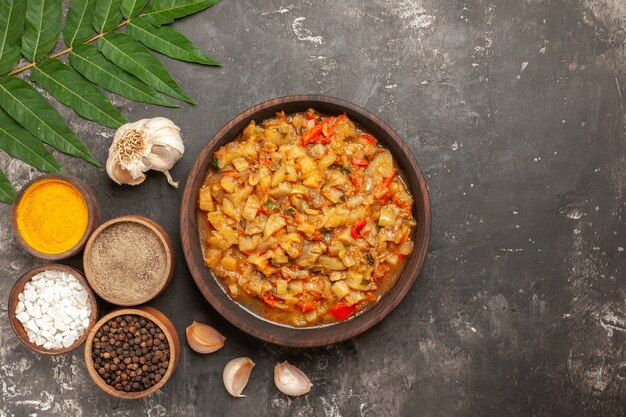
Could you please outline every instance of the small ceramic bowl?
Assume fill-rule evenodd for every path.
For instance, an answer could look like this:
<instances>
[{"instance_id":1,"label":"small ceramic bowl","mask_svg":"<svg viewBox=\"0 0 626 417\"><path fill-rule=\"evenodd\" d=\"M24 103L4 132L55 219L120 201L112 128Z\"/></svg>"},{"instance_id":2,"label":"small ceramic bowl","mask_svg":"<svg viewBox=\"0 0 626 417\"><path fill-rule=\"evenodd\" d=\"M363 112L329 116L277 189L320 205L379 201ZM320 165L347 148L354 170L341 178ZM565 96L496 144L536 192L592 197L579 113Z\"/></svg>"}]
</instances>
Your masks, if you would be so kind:
<instances>
[{"instance_id":1,"label":"small ceramic bowl","mask_svg":"<svg viewBox=\"0 0 626 417\"><path fill-rule=\"evenodd\" d=\"M110 220L104 223L93 232L86 245L83 257L83 263L86 277L94 291L103 299L113 304L121 306L131 306L143 304L151 300L161 294L170 283L175 269L175 252L172 241L166 231L157 223L152 220L145 217L133 215L126 215ZM94 273L90 260L92 255L94 243L100 234L108 228L112 226L124 222L130 222L139 224L147 228L158 237L162 244L165 252L167 266L159 285L149 288L144 297L135 299L131 302L117 298L99 286L95 279ZM135 278L128 276L129 280Z\"/></svg>"},{"instance_id":2,"label":"small ceramic bowl","mask_svg":"<svg viewBox=\"0 0 626 417\"><path fill-rule=\"evenodd\" d=\"M100 205L95 195L89 186L84 182L75 177L64 174L44 174L32 180L23 187L18 194L12 209L12 223L14 232L17 239L21 246L29 253L39 258L47 260L60 260L68 258L77 254L83 249L89 237L100 222ZM48 253L42 252L30 246L22 236L19 231L17 222L18 208L26 191L31 187L44 180L55 180L68 183L80 192L86 204L88 211L88 221L87 226L83 235L76 245L66 251L58 253Z\"/></svg>"},{"instance_id":3,"label":"small ceramic bowl","mask_svg":"<svg viewBox=\"0 0 626 417\"><path fill-rule=\"evenodd\" d=\"M85 360L87 367L88 373L99 388L108 394L117 398L126 399L136 399L148 396L162 388L171 377L177 366L180 356L180 344L177 332L170 320L162 313L154 308L146 306L131 308L121 308L115 310L101 318L91 330L88 335L85 346ZM166 372L162 378L158 383L146 390L137 392L130 392L120 391L107 384L95 369L94 363L92 357L92 347L95 336L99 329L109 320L124 315L136 315L149 320L156 324L164 333L168 342L170 351L169 366Z\"/></svg>"},{"instance_id":4,"label":"small ceramic bowl","mask_svg":"<svg viewBox=\"0 0 626 417\"><path fill-rule=\"evenodd\" d=\"M76 269L65 265L57 264L44 264L32 268L25 272L16 282L13 286L9 297L8 310L9 320L12 328L19 340L27 347L35 352L46 355L57 355L67 353L75 349L83 343L87 337L88 333L95 323L98 317L98 305L95 296L88 283L81 273ZM17 318L15 312L17 307L19 294L24 290L24 286L37 274L49 270L54 270L66 272L75 276L87 291L91 302L92 309L90 319L90 325L79 339L73 344L67 348L55 349L46 349L31 342L23 325Z\"/></svg>"}]
</instances>

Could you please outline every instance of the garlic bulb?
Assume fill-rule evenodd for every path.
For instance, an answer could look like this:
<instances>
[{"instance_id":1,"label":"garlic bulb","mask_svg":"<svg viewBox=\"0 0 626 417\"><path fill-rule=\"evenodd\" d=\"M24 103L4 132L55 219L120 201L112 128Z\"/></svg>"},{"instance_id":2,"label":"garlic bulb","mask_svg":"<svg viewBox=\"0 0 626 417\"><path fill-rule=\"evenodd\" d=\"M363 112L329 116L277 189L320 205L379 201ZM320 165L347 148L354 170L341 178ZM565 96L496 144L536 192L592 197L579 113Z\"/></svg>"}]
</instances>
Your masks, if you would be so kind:
<instances>
[{"instance_id":1,"label":"garlic bulb","mask_svg":"<svg viewBox=\"0 0 626 417\"><path fill-rule=\"evenodd\" d=\"M285 362L276 365L274 371L274 381L277 388L282 392L288 395L295 396L303 395L309 392L312 386L312 385L308 377L299 369L285 361Z\"/></svg>"},{"instance_id":2,"label":"garlic bulb","mask_svg":"<svg viewBox=\"0 0 626 417\"><path fill-rule=\"evenodd\" d=\"M244 357L231 360L225 367L223 373L223 379L226 390L234 397L245 397L245 395L241 395L241 393L247 384L253 367L256 365L254 363L250 358Z\"/></svg>"},{"instance_id":3,"label":"garlic bulb","mask_svg":"<svg viewBox=\"0 0 626 417\"><path fill-rule=\"evenodd\" d=\"M106 170L111 179L119 184L138 185L144 181L148 170L157 170L164 173L170 185L178 188L178 182L173 181L169 171L182 156L184 152L184 146L180 134L180 128L167 118L157 117L150 119L143 119L136 122L123 125L116 132L109 150L109 154L106 164Z\"/></svg>"},{"instance_id":4,"label":"garlic bulb","mask_svg":"<svg viewBox=\"0 0 626 417\"><path fill-rule=\"evenodd\" d=\"M190 347L196 352L204 354L212 353L222 348L226 339L225 337L212 327L203 323L194 322L186 329L187 340Z\"/></svg>"}]
</instances>

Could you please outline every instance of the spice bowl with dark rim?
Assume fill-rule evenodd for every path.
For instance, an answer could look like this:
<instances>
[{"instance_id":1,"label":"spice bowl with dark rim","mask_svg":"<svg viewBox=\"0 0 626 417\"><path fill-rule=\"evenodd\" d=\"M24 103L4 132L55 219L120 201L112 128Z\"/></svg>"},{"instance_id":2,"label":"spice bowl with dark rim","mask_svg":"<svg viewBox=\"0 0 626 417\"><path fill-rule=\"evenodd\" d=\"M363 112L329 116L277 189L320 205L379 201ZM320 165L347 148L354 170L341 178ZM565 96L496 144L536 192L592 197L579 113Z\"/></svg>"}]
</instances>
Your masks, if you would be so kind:
<instances>
[{"instance_id":1,"label":"spice bowl with dark rim","mask_svg":"<svg viewBox=\"0 0 626 417\"><path fill-rule=\"evenodd\" d=\"M175 264L175 251L169 235L159 224L145 217L133 215L128 215L112 219L104 223L95 231L87 242L83 256L83 263L86 277L94 291L103 299L118 306L132 306L146 303L161 294L169 284L173 276Z\"/></svg>"},{"instance_id":2,"label":"spice bowl with dark rim","mask_svg":"<svg viewBox=\"0 0 626 417\"><path fill-rule=\"evenodd\" d=\"M8 303L8 313L11 326L18 339L23 344L31 350L44 355L58 355L67 353L73 351L85 341L89 333L98 318L99 310L96 298L88 283L82 274L76 269L69 266L58 264L46 264L36 266L28 270L16 281L11 290ZM16 309L19 301L18 297L23 291L26 284L36 275L42 272L52 270L66 272L76 277L87 292L91 305L90 323L82 335L71 345L65 348L53 349L47 349L30 341L25 328L16 316Z\"/></svg>"},{"instance_id":3,"label":"spice bowl with dark rim","mask_svg":"<svg viewBox=\"0 0 626 417\"><path fill-rule=\"evenodd\" d=\"M363 333L385 318L407 295L420 272L425 261L430 240L431 212L428 190L425 179L411 150L393 129L377 116L352 103L326 96L308 95L298 95L273 99L249 108L234 118L212 137L199 155L187 179L181 205L180 230L185 259L198 288L211 305L226 319L245 332L260 339L280 345L298 347L316 347L344 341ZM201 236L202 226L199 221L198 195L214 157L214 153L223 146L237 139L251 121L262 121L275 116L279 112L286 114L305 112L310 108L324 115L336 117L345 114L355 123L378 140L392 155L400 171L404 173L406 187L413 197L412 214L417 224L412 231L411 239L414 243L414 249L404 260L404 266L392 288L373 305L357 315L336 323L305 327L296 327L274 321L254 313L229 295L228 291L205 263Z\"/></svg>"},{"instance_id":4,"label":"spice bowl with dark rim","mask_svg":"<svg viewBox=\"0 0 626 417\"><path fill-rule=\"evenodd\" d=\"M119 308L101 318L89 332L85 345L84 355L88 373L98 387L109 395L123 399L136 399L148 396L162 388L172 376L177 366L180 356L180 344L177 332L170 320L161 312L149 306L141 306L133 308ZM155 326L148 326L151 322Z\"/></svg>"},{"instance_id":5,"label":"spice bowl with dark rim","mask_svg":"<svg viewBox=\"0 0 626 417\"><path fill-rule=\"evenodd\" d=\"M69 258L79 253L84 248L87 241L92 233L100 223L100 205L95 195L92 190L86 183L79 179L70 175L64 174L44 174L32 180L22 187L18 194L12 207L12 222L13 230L17 240L24 249L31 254L39 258L47 260L60 260ZM57 182L69 185L80 194L85 204L87 212L87 219L85 228L81 236L74 245L61 251L52 253L41 250L35 247L28 242L29 238L20 231L20 222L19 217L27 214L22 212L22 202L25 196L32 191L38 186L46 182ZM48 206L46 215L50 218L56 214L51 212L51 208Z\"/></svg>"}]
</instances>

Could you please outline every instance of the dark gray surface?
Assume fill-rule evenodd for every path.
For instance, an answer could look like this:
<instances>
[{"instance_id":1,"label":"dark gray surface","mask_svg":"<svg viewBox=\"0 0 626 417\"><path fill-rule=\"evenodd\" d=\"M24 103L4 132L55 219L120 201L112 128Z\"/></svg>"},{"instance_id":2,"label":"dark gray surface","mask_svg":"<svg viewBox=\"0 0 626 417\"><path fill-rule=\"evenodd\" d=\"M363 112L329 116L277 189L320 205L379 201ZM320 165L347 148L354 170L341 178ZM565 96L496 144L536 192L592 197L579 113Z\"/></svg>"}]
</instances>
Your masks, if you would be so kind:
<instances>
[{"instance_id":1,"label":"dark gray surface","mask_svg":"<svg viewBox=\"0 0 626 417\"><path fill-rule=\"evenodd\" d=\"M408 297L385 321L361 337L340 345L310 350L288 349L260 342L239 332L215 313L199 294L182 258L177 227L181 192L170 188L158 172L137 188L116 187L102 172L75 159L60 157L69 172L86 180L99 194L105 219L129 213L145 215L161 223L174 239L179 255L175 278L165 293L151 303L171 317L181 335L192 320L208 322L227 335L226 347L214 354L200 357L184 347L178 371L165 389L150 398L132 402L115 401L97 390L87 376L81 351L57 358L39 357L20 345L10 329L4 307L0 319L0 416L52 415L245 416L249 415L308 416L621 416L626 406L626 319L624 197L626 181L624 90L626 83L624 59L626 4L623 0L541 1L503 0L293 1L226 1L176 25L226 65L221 70L164 61L199 104L172 110L116 100L130 120L163 115L181 125L188 151L172 173L183 182L197 154L211 135L240 111L267 98L297 93L323 93L350 100L380 115L409 143L430 183L433 217L432 247L424 270ZM10 207L2 206L0 294L6 299L16 277L38 261L21 250L9 229ZM308 396L291 400L274 389L272 375L274 363L287 359L308 373L315 387ZM257 362L244 399L231 399L222 387L221 372L228 359L245 355ZM112 133L63 110L100 160L105 160ZM38 174L2 155L0 166L18 186Z\"/></svg>"}]
</instances>

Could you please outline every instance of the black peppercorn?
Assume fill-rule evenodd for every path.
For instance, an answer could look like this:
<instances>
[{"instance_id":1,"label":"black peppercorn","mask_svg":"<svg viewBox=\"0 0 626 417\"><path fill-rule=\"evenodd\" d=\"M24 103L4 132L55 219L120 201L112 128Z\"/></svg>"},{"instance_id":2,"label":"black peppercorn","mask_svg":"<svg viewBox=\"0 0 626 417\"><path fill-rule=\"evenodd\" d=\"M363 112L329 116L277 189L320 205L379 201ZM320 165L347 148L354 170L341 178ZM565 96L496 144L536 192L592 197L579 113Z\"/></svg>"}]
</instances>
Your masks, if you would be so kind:
<instances>
[{"instance_id":1,"label":"black peppercorn","mask_svg":"<svg viewBox=\"0 0 626 417\"><path fill-rule=\"evenodd\" d=\"M169 359L170 353L168 341L163 331L150 320L131 315L128 315L109 320L96 332L92 347L92 357L94 368L107 384L120 391L131 392L140 392L157 384L164 376L170 363Z\"/></svg>"}]
</instances>

